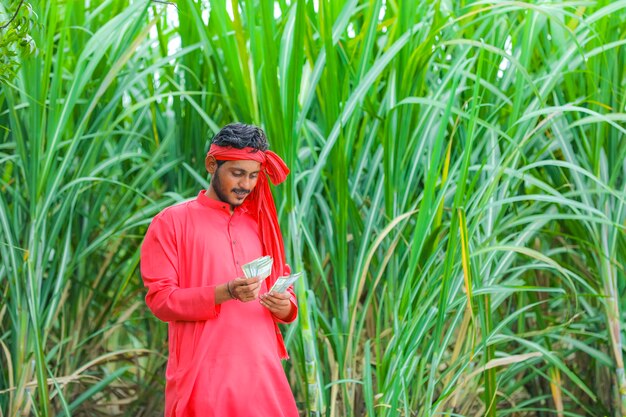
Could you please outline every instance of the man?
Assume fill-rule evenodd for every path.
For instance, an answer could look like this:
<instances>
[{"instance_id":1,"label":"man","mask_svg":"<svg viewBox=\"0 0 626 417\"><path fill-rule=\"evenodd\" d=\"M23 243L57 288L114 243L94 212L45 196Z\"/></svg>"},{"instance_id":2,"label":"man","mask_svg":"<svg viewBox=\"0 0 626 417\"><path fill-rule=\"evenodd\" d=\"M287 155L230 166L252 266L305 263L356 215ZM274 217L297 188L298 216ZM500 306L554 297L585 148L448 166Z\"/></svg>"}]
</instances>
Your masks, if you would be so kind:
<instances>
[{"instance_id":1,"label":"man","mask_svg":"<svg viewBox=\"0 0 626 417\"><path fill-rule=\"evenodd\" d=\"M214 138L205 162L207 171L211 174L210 186L193 200L166 208L152 220L141 249L141 273L147 290L146 303L156 317L168 323L169 353L166 375L166 417L258 416L277 417L298 417L298 411L280 361L288 357L277 323L290 323L297 317L296 300L291 287L286 293L267 293L278 276L289 275L289 268L285 263L284 248L268 178L275 184L284 181L289 171L282 159L268 149L266 136L259 127L241 124L232 124L224 127ZM274 260L272 274L266 279L244 278L241 266L263 255L270 255Z\"/></svg>"}]
</instances>

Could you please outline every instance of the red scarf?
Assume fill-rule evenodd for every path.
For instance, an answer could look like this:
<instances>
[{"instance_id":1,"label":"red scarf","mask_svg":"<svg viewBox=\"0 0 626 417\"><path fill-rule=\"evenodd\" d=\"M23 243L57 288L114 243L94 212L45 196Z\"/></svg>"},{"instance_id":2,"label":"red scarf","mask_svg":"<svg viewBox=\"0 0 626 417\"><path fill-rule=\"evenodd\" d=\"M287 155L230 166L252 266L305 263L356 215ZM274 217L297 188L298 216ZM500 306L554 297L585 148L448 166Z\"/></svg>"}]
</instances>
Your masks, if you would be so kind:
<instances>
[{"instance_id":1,"label":"red scarf","mask_svg":"<svg viewBox=\"0 0 626 417\"><path fill-rule=\"evenodd\" d=\"M291 273L286 265L284 245L274 201L268 181L268 177L275 186L282 183L290 172L284 161L275 153L271 151L262 151L249 147L240 149L212 144L207 156L212 156L219 160L252 160L261 163L261 172L255 187L244 202L257 221L262 242L266 254L273 258L273 265L272 272L269 278L268 289L272 286L278 277Z\"/></svg>"}]
</instances>

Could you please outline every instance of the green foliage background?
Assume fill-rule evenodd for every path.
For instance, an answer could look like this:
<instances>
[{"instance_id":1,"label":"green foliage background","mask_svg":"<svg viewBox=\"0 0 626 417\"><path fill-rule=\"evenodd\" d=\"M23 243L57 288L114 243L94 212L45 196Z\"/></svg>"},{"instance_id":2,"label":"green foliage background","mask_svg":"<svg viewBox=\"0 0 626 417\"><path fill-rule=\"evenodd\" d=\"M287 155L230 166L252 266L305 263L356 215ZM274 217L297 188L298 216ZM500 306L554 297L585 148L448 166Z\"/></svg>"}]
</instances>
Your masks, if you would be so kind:
<instances>
[{"instance_id":1,"label":"green foliage background","mask_svg":"<svg viewBox=\"0 0 626 417\"><path fill-rule=\"evenodd\" d=\"M0 2L0 82L5 82L16 76L16 72L19 67L20 61L19 57L25 57L34 53L36 49L34 42L29 33L35 19L32 16L33 10L29 3L23 0L18 1Z\"/></svg>"},{"instance_id":2,"label":"green foliage background","mask_svg":"<svg viewBox=\"0 0 626 417\"><path fill-rule=\"evenodd\" d=\"M330 416L626 416L626 377L624 373L626 226L626 1L559 1L259 0L151 2L147 0L61 1L30 1L36 21L29 30L39 53L21 60L19 71L0 86L0 416L161 415L167 328L146 310L138 267L140 242L152 216L166 206L193 196L208 183L202 163L210 137L224 124L234 121L260 124L293 171L286 184L275 189L291 265L307 275L296 287L300 304L299 322L284 329L292 358L285 366L302 414Z\"/></svg>"}]
</instances>

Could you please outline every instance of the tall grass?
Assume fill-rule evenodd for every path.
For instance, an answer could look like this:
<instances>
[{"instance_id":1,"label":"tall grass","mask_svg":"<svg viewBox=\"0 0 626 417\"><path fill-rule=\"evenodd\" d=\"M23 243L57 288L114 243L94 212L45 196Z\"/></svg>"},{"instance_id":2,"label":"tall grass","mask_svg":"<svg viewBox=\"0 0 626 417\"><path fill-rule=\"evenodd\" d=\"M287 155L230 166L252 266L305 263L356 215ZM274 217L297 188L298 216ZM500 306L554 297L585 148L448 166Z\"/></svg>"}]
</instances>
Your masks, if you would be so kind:
<instances>
[{"instance_id":1,"label":"tall grass","mask_svg":"<svg viewBox=\"0 0 626 417\"><path fill-rule=\"evenodd\" d=\"M273 149L285 157L293 173L276 192L291 265L307 275L296 287L301 308L298 323L285 329L291 357L285 366L300 407L308 415L341 416L527 415L544 416L626 415L624 360L626 233L626 52L626 1L517 2L513 1L229 1L180 0L170 6L159 2L110 0L97 4L77 2L31 2L40 22L32 34L41 53L23 62L18 78L3 85L0 95L1 154L0 239L2 306L0 310L0 410L3 415L159 415L166 330L143 307L137 249L150 217L167 204L193 196L206 183L202 160L211 133L233 120L259 124L267 131Z\"/></svg>"}]
</instances>

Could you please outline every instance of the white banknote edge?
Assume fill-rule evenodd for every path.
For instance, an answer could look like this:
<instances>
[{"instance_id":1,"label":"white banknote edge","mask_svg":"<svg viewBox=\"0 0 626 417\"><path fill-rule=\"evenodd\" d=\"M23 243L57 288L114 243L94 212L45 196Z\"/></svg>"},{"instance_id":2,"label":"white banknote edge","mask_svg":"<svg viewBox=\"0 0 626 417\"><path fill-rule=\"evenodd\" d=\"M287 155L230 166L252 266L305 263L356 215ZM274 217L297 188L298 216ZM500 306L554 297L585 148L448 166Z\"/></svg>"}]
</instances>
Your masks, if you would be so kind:
<instances>
[{"instance_id":1,"label":"white banknote edge","mask_svg":"<svg viewBox=\"0 0 626 417\"><path fill-rule=\"evenodd\" d=\"M291 285L302 275L301 272L299 272L286 277L278 278L270 290L270 292L284 293L289 287Z\"/></svg>"},{"instance_id":2,"label":"white banknote edge","mask_svg":"<svg viewBox=\"0 0 626 417\"><path fill-rule=\"evenodd\" d=\"M268 277L271 273L273 263L273 259L267 255L256 259L250 262L243 265L242 269L246 278L251 278L257 276L262 280Z\"/></svg>"}]
</instances>

